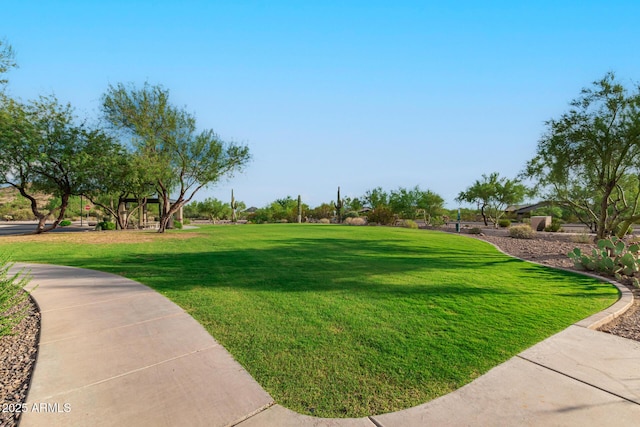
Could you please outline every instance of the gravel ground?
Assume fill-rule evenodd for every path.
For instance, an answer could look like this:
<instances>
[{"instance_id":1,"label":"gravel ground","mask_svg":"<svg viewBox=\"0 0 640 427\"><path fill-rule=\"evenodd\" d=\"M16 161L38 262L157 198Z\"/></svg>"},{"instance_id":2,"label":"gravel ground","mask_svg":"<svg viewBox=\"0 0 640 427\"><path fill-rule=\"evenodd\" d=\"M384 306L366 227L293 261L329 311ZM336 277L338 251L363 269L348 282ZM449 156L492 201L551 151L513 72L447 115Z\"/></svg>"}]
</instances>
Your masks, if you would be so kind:
<instances>
[{"instance_id":1,"label":"gravel ground","mask_svg":"<svg viewBox=\"0 0 640 427\"><path fill-rule=\"evenodd\" d=\"M0 402L2 402L2 409L0 413L0 427L16 426L20 413L14 410L16 404L20 404L25 402L31 374L36 357L40 326L40 314L34 302L29 298L23 303L29 306L26 317L14 328L14 335L0 337Z\"/></svg>"},{"instance_id":2,"label":"gravel ground","mask_svg":"<svg viewBox=\"0 0 640 427\"><path fill-rule=\"evenodd\" d=\"M35 304L30 299L25 302L30 305L28 316L14 329L15 335L0 337L0 400L4 408L0 415L0 427L12 427L17 425L19 413L4 410L7 405L25 402L31 374L36 356L40 323L40 315ZM572 241L576 236L559 233L540 233L532 240L513 239L507 236L505 230L487 230L485 236L472 236L489 242L497 246L506 253L528 260L555 267L573 268L573 263L565 255L575 247L590 248L591 244L577 243ZM640 291L634 290L634 306L622 316L611 323L600 328L600 330L623 337L640 341Z\"/></svg>"}]
</instances>

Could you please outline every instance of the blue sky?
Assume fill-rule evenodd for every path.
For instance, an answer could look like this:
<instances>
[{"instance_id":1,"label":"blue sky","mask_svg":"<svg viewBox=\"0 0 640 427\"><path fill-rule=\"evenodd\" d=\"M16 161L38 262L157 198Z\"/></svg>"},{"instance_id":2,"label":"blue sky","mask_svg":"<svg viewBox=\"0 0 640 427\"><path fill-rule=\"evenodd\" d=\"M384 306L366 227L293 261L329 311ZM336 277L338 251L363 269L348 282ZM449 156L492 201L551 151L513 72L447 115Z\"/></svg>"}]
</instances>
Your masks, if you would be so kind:
<instances>
[{"instance_id":1,"label":"blue sky","mask_svg":"<svg viewBox=\"0 0 640 427\"><path fill-rule=\"evenodd\" d=\"M224 139L249 145L253 158L245 172L198 194L196 198L215 197L227 201L232 187L237 199L259 208L280 197L301 195L310 206L334 200L339 185L343 196L356 197L379 185L387 190L418 185L442 195L450 208L458 207L453 198L484 173L496 172L513 179L533 156L546 120L560 115L579 91L611 70L630 88L640 80L640 58L638 54L640 2L636 1L397 1L23 1L3 3L0 37L13 46L19 67L9 73L9 93L24 100L51 93L75 106L81 116L98 117L99 99L110 83L160 84L169 89L174 103L194 113L201 128L212 128Z\"/></svg>"}]
</instances>

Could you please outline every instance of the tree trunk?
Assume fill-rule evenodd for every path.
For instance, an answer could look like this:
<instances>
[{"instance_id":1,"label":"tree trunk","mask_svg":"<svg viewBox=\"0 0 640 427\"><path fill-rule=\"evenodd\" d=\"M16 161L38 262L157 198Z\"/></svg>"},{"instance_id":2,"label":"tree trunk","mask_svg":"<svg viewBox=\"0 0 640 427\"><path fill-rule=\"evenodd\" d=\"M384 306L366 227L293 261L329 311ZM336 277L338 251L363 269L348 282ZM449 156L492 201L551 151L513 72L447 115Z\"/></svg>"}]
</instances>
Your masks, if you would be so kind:
<instances>
[{"instance_id":1,"label":"tree trunk","mask_svg":"<svg viewBox=\"0 0 640 427\"><path fill-rule=\"evenodd\" d=\"M485 226L488 226L488 222L487 217L485 211L486 204L483 204L481 208L481 213L484 223Z\"/></svg>"}]
</instances>

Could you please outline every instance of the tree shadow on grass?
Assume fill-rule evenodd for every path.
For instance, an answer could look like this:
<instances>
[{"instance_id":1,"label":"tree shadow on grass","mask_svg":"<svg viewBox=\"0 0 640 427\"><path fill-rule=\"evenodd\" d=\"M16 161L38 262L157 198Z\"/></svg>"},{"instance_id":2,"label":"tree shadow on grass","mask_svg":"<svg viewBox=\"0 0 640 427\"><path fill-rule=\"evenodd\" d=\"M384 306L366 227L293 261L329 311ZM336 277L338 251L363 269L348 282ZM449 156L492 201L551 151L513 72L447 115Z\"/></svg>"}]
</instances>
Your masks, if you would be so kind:
<instances>
[{"instance_id":1,"label":"tree shadow on grass","mask_svg":"<svg viewBox=\"0 0 640 427\"><path fill-rule=\"evenodd\" d=\"M243 248L228 250L218 248L210 251L163 254L153 253L139 253L126 256L117 261L106 259L93 261L91 267L142 280L160 291L175 291L206 287L242 288L257 291L302 292L334 291L339 292L368 293L372 296L444 295L461 296L480 295L489 293L523 295L543 292L536 286L530 286L531 282L558 282L558 294L564 290L567 296L581 296L583 292L576 293L576 284L591 295L603 286L590 279L570 273L537 266L505 255L493 249L484 249L479 253L462 245L435 247L426 243L424 247L407 245L401 240L370 240L322 237L279 240L273 240L267 249ZM502 272L511 277L507 280L521 281L526 284L521 288L500 286ZM485 275L495 277L496 283L487 285ZM578 283L566 283L568 275Z\"/></svg>"}]
</instances>

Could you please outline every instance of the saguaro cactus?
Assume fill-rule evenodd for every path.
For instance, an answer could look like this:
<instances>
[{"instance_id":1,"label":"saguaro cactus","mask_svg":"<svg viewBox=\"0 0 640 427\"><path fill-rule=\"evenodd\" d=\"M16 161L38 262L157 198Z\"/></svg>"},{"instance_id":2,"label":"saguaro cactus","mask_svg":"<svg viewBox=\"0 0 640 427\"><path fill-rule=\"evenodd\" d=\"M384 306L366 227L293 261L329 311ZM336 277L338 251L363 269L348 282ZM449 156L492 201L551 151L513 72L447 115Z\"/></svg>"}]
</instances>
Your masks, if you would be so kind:
<instances>
[{"instance_id":1,"label":"saguaro cactus","mask_svg":"<svg viewBox=\"0 0 640 427\"><path fill-rule=\"evenodd\" d=\"M237 222L237 202L234 197L234 193L232 188L231 195L231 199L230 206L232 210L232 222Z\"/></svg>"},{"instance_id":2,"label":"saguaro cactus","mask_svg":"<svg viewBox=\"0 0 640 427\"><path fill-rule=\"evenodd\" d=\"M338 222L342 222L342 216L343 200L341 199L340 192L340 187L338 186L337 196L337 200L334 204L334 206L336 210L336 214Z\"/></svg>"},{"instance_id":3,"label":"saguaro cactus","mask_svg":"<svg viewBox=\"0 0 640 427\"><path fill-rule=\"evenodd\" d=\"M302 222L302 208L301 197L302 196L298 195L297 204L297 222L300 223Z\"/></svg>"}]
</instances>

